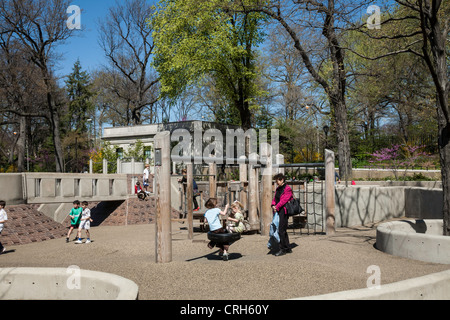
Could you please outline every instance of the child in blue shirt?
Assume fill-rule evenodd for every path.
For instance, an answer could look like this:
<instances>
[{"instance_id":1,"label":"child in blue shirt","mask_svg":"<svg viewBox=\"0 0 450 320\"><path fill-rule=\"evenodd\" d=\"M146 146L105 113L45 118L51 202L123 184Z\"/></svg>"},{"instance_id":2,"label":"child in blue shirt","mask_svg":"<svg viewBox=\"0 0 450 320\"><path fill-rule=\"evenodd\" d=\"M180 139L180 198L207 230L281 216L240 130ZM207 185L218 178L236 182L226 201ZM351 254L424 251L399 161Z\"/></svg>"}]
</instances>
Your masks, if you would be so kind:
<instances>
[{"instance_id":1,"label":"child in blue shirt","mask_svg":"<svg viewBox=\"0 0 450 320\"><path fill-rule=\"evenodd\" d=\"M220 219L220 215L225 216L227 213L229 207L228 203L222 212L217 206L217 198L211 198L205 203L205 207L208 209L205 213L205 219L206 217L211 232L216 234L227 233L227 230L222 227L222 224ZM228 260L228 254L227 252L229 248L229 243L217 244L211 240L208 244L208 248L213 249L216 245L223 253L223 258L225 261Z\"/></svg>"}]
</instances>

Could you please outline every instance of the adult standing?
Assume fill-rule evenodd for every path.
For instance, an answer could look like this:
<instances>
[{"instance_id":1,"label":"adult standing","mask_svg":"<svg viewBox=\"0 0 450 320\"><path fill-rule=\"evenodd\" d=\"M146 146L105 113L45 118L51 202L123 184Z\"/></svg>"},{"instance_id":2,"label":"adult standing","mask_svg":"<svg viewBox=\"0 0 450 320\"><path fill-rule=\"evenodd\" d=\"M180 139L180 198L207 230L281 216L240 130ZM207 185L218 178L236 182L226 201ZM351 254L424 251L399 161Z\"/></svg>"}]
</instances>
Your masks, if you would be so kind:
<instances>
[{"instance_id":1,"label":"adult standing","mask_svg":"<svg viewBox=\"0 0 450 320\"><path fill-rule=\"evenodd\" d=\"M193 211L199 211L200 208L197 199L198 194L199 196L198 186L195 180L193 180ZM178 182L183 184L187 182L187 171L188 170L184 169L182 171L183 178L182 179L178 179ZM184 189L185 191L186 193L186 189ZM185 185L184 188L186 187Z\"/></svg>"},{"instance_id":2,"label":"adult standing","mask_svg":"<svg viewBox=\"0 0 450 320\"><path fill-rule=\"evenodd\" d=\"M291 188L287 185L285 176L281 173L274 176L277 186L274 198L272 202L272 207L273 211L278 213L279 217L279 225L278 230L280 242L279 245L280 249L274 256L279 256L284 255L292 252L290 245L289 238L287 233L288 223L288 218L287 211L285 207L286 204L293 199L293 193Z\"/></svg>"},{"instance_id":3,"label":"adult standing","mask_svg":"<svg viewBox=\"0 0 450 320\"><path fill-rule=\"evenodd\" d=\"M146 164L145 167L143 174L143 182L144 188L146 192L148 191L147 189L149 185L149 173L150 175L149 169L150 165L148 164Z\"/></svg>"}]
</instances>

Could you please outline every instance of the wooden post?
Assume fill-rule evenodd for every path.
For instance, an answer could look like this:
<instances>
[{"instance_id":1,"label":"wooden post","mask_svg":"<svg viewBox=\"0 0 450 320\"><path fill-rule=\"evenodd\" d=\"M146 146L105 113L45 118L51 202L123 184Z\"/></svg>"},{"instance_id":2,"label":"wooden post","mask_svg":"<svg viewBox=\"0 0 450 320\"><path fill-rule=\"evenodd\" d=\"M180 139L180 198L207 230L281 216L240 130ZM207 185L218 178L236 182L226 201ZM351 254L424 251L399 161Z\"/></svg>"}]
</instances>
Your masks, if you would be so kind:
<instances>
[{"instance_id":1,"label":"wooden post","mask_svg":"<svg viewBox=\"0 0 450 320\"><path fill-rule=\"evenodd\" d=\"M258 179L257 169L253 168L253 164L248 164L248 174L249 178L248 189L248 220L252 230L260 230L260 223L258 217L258 188L257 183L258 185L257 177ZM256 156L256 154L252 154L248 159L254 159Z\"/></svg>"},{"instance_id":2,"label":"wooden post","mask_svg":"<svg viewBox=\"0 0 450 320\"><path fill-rule=\"evenodd\" d=\"M261 208L261 235L268 236L270 232L270 225L273 218L273 214L271 206L272 201L273 189L273 180L271 148L270 144L265 143L261 143L261 155L262 163L265 163L265 167L262 167L261 171L262 177L262 185Z\"/></svg>"},{"instance_id":3,"label":"wooden post","mask_svg":"<svg viewBox=\"0 0 450 320\"><path fill-rule=\"evenodd\" d=\"M171 183L170 142L170 132L165 131L157 134L155 137L155 150L157 150L161 157L161 162L155 168L156 189L157 201L155 239L155 257L157 263L167 263L172 261L172 245L171 222Z\"/></svg>"},{"instance_id":4,"label":"wooden post","mask_svg":"<svg viewBox=\"0 0 450 320\"><path fill-rule=\"evenodd\" d=\"M193 238L193 164L191 163L187 163L187 178L186 176L187 182L186 190L187 204L187 209L188 229L188 239L192 240Z\"/></svg>"},{"instance_id":5,"label":"wooden post","mask_svg":"<svg viewBox=\"0 0 450 320\"><path fill-rule=\"evenodd\" d=\"M336 230L335 229L335 157L334 152L326 149L325 152L325 196L326 206L325 210L326 216L326 235L334 235Z\"/></svg>"},{"instance_id":6,"label":"wooden post","mask_svg":"<svg viewBox=\"0 0 450 320\"><path fill-rule=\"evenodd\" d=\"M240 197L240 201L244 207L244 210L248 209L247 193L245 189L245 185L248 180L247 166L245 163L239 165L239 170L241 186ZM247 158L244 156L240 157L243 158Z\"/></svg>"},{"instance_id":7,"label":"wooden post","mask_svg":"<svg viewBox=\"0 0 450 320\"><path fill-rule=\"evenodd\" d=\"M209 164L209 197L212 198L216 198L217 196L217 165L215 162Z\"/></svg>"}]
</instances>

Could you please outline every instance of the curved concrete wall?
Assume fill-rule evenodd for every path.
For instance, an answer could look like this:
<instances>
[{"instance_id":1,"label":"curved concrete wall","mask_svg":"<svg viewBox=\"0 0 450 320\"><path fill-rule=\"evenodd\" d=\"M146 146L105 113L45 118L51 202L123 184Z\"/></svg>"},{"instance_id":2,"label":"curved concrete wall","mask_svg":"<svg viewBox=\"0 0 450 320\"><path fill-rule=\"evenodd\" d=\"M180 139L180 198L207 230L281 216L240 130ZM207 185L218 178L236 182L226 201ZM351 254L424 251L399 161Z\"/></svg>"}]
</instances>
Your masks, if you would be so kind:
<instances>
[{"instance_id":1,"label":"curved concrete wall","mask_svg":"<svg viewBox=\"0 0 450 320\"><path fill-rule=\"evenodd\" d=\"M80 299L85 300L136 300L138 297L138 286L132 281L116 275L93 271L82 270L75 268L4 268L0 270L0 299L5 300L76 300Z\"/></svg>"},{"instance_id":2,"label":"curved concrete wall","mask_svg":"<svg viewBox=\"0 0 450 320\"><path fill-rule=\"evenodd\" d=\"M450 270L417 278L402 281L390 284L381 285L379 289L374 288L368 289L370 288L346 291L310 297L300 298L297 300L450 300Z\"/></svg>"},{"instance_id":3,"label":"curved concrete wall","mask_svg":"<svg viewBox=\"0 0 450 320\"><path fill-rule=\"evenodd\" d=\"M376 247L383 252L397 256L434 263L450 264L450 237L443 236L443 220L411 220L394 221L381 224L377 229L377 236Z\"/></svg>"}]
</instances>

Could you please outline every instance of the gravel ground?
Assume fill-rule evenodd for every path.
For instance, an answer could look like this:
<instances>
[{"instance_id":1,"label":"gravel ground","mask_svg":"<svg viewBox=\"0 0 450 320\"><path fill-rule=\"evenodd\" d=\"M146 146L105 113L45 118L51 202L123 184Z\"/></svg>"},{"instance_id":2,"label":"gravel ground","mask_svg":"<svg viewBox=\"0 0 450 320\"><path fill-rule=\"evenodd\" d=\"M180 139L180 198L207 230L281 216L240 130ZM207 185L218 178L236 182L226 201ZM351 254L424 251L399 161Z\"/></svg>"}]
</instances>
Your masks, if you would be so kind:
<instances>
[{"instance_id":1,"label":"gravel ground","mask_svg":"<svg viewBox=\"0 0 450 320\"><path fill-rule=\"evenodd\" d=\"M362 227L338 229L336 235L331 237L323 235L300 235L289 232L293 253L279 257L270 254L266 245L269 237L258 235L244 235L242 239L232 245L230 249L230 260L226 262L221 260L216 250L207 249L207 236L203 233L195 233L193 241L188 239L184 224L173 222L173 262L166 264L155 264L154 224L146 225L111 227L96 227L91 229L93 243L77 245L73 242L66 243L64 238L37 243L7 247L7 252L0 256L0 267L67 267L76 265L83 269L113 273L132 280L139 285L139 300L278 300L322 294L346 290L364 288L370 275L367 271L368 266L377 265L381 270L381 284L385 284L421 276L450 269L450 265L443 265L411 260L389 255L375 249L376 235L376 228Z\"/></svg>"}]
</instances>

